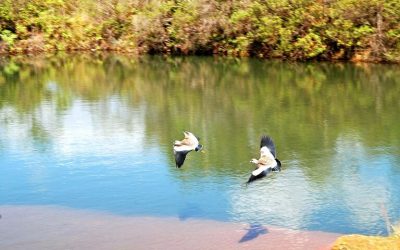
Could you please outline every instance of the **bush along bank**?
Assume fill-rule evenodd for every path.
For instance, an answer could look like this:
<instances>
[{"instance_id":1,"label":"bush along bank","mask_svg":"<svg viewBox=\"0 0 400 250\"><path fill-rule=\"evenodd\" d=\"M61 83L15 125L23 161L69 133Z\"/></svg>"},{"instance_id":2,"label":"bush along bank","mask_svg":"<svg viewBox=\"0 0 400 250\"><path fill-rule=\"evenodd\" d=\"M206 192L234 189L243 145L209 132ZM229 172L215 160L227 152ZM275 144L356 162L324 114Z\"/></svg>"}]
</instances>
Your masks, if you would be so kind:
<instances>
[{"instance_id":1,"label":"bush along bank","mask_svg":"<svg viewBox=\"0 0 400 250\"><path fill-rule=\"evenodd\" d=\"M96 1L84 0L1 0L0 5L0 53L9 54L52 51L95 50L109 50L143 54L210 55L251 56L265 58L279 58L293 60L340 60L386 62L400 62L400 2L396 0L267 0L176 0L172 1L152 0L100 0Z\"/></svg>"}]
</instances>

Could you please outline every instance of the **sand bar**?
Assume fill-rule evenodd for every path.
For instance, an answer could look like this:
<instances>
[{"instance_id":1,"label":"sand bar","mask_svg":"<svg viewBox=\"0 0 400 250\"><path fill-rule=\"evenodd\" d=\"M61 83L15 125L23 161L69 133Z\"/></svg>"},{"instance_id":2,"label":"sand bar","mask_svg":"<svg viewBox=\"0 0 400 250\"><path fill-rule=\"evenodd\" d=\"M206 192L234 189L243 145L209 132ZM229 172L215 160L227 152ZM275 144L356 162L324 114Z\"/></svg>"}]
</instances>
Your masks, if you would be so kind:
<instances>
[{"instance_id":1,"label":"sand bar","mask_svg":"<svg viewBox=\"0 0 400 250\"><path fill-rule=\"evenodd\" d=\"M210 220L190 219L182 220L178 218L122 216L104 213L53 206L0 206L0 249L4 250L57 249L133 249L137 250L144 249L220 249L305 249L309 250L316 249L328 249L340 234L312 231L303 231L293 230L264 225L252 225L228 222L222 222Z\"/></svg>"}]
</instances>

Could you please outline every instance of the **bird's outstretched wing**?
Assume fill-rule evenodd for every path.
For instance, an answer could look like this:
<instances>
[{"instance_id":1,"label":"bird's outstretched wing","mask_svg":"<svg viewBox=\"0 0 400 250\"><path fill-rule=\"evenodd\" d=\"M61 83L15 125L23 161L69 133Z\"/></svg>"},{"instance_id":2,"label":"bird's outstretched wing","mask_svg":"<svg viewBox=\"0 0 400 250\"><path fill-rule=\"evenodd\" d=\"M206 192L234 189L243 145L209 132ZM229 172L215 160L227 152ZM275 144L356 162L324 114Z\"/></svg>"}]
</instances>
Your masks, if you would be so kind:
<instances>
[{"instance_id":1,"label":"bird's outstretched wing","mask_svg":"<svg viewBox=\"0 0 400 250\"><path fill-rule=\"evenodd\" d=\"M180 168L183 164L186 158L186 155L191 151L175 151L174 149L174 153L176 165L177 168Z\"/></svg>"},{"instance_id":2,"label":"bird's outstretched wing","mask_svg":"<svg viewBox=\"0 0 400 250\"><path fill-rule=\"evenodd\" d=\"M272 139L268 136L265 136L265 135L261 137L260 148L267 147L270 152L271 152L275 159L276 157L276 152L274 143Z\"/></svg>"},{"instance_id":3,"label":"bird's outstretched wing","mask_svg":"<svg viewBox=\"0 0 400 250\"><path fill-rule=\"evenodd\" d=\"M265 172L265 171L270 169L270 167L268 166L260 166L252 172L252 175L257 176Z\"/></svg>"},{"instance_id":4,"label":"bird's outstretched wing","mask_svg":"<svg viewBox=\"0 0 400 250\"><path fill-rule=\"evenodd\" d=\"M253 171L248 180L247 183L249 183L264 177L268 174L266 172L268 171L263 171L259 173L256 175L252 174L257 170Z\"/></svg>"}]
</instances>

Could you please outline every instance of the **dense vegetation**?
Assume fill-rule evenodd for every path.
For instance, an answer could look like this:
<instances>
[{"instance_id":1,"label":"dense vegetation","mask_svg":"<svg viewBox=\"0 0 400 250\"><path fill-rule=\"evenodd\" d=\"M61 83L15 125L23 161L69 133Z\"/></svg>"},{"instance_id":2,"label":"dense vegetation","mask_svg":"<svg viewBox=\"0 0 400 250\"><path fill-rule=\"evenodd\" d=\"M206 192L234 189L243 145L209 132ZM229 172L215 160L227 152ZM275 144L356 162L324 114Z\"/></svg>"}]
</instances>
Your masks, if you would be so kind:
<instances>
[{"instance_id":1,"label":"dense vegetation","mask_svg":"<svg viewBox=\"0 0 400 250\"><path fill-rule=\"evenodd\" d=\"M0 0L0 53L19 53L67 50L113 50L143 54L148 53L181 54L211 54L306 60L312 59L325 60L386 61L400 61L400 1L396 0L251 0L150 0L144 1L136 0Z\"/></svg>"}]
</instances>

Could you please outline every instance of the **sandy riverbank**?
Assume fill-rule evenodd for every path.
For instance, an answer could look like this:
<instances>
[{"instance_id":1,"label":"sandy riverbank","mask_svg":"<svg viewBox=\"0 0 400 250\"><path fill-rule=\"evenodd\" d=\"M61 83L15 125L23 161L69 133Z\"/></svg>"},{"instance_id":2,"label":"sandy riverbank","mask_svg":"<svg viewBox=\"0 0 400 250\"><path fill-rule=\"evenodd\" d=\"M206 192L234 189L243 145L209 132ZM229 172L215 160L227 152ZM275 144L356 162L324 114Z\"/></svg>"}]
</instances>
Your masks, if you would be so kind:
<instances>
[{"instance_id":1,"label":"sandy riverbank","mask_svg":"<svg viewBox=\"0 0 400 250\"><path fill-rule=\"evenodd\" d=\"M137 217L120 216L95 212L69 209L61 207L45 206L0 206L0 249L4 250L33 249L119 249L223 249L305 249L309 250L316 249L328 249L339 235L325 232L303 231L292 230L268 226L244 224L195 219L181 220L177 218Z\"/></svg>"}]
</instances>

